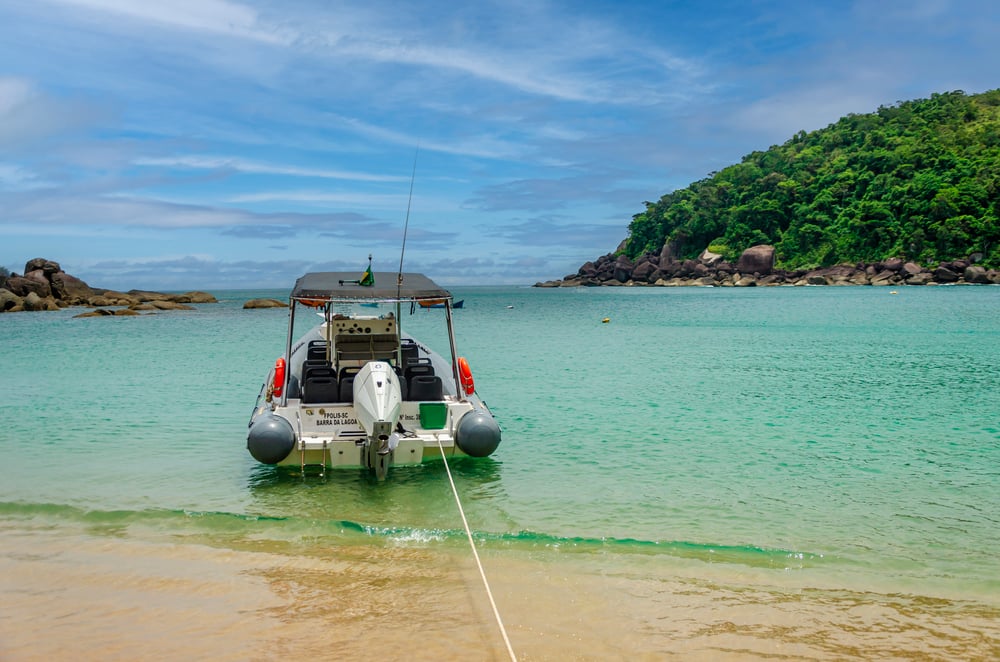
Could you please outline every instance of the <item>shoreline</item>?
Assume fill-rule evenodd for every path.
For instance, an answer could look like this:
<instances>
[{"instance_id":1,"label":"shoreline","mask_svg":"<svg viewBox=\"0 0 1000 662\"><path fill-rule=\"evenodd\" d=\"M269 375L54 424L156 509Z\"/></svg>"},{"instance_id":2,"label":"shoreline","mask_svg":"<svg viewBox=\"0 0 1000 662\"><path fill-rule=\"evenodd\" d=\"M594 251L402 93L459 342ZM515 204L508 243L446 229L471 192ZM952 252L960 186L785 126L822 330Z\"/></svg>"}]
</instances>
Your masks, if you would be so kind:
<instances>
[{"instance_id":1,"label":"shoreline","mask_svg":"<svg viewBox=\"0 0 1000 662\"><path fill-rule=\"evenodd\" d=\"M973 258L943 262L932 269L901 258L893 258L873 263L838 264L833 266L806 270L786 270L775 267L775 249L769 245L754 246L744 251L735 265L726 261L720 255L706 250L696 259L676 260L668 244L660 254L646 254L633 263L626 255L607 254L595 261L583 264L575 274L570 274L561 279L535 283L535 287L649 286L668 287L684 286L719 287L794 286L902 286L917 286L955 284L1000 284L1000 270L982 268Z\"/></svg>"},{"instance_id":2,"label":"shoreline","mask_svg":"<svg viewBox=\"0 0 1000 662\"><path fill-rule=\"evenodd\" d=\"M335 649L342 658L376 655L394 657L405 649L415 659L505 659L504 649L472 559L461 545L376 540L327 546L307 539L276 540L247 531L241 535L149 529L139 522L110 532L79 524L3 516L0 529L0 656L10 660L122 657L165 660L198 657L239 660L293 654L326 654ZM1000 605L975 600L847 585L839 580L722 563L664 560L656 555L504 548L487 544L480 553L515 652L526 659L767 659L779 654L804 659L844 659L864 650L869 658L935 656L985 660L1000 651Z\"/></svg>"}]
</instances>

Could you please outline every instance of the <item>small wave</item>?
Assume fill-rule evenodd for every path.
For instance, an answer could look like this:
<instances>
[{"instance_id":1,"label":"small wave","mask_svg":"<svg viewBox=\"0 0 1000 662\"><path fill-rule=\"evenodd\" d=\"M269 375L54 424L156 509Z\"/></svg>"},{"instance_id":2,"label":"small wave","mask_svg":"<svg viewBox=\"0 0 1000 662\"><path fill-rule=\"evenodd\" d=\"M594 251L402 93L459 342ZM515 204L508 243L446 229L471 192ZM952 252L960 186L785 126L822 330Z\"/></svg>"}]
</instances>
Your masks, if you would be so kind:
<instances>
[{"instance_id":1,"label":"small wave","mask_svg":"<svg viewBox=\"0 0 1000 662\"><path fill-rule=\"evenodd\" d=\"M303 536L314 540L326 537L360 537L402 546L461 542L466 538L465 530L367 524L345 519L325 519L185 509L113 510L90 510L73 505L0 502L0 517L69 520L82 524L94 532L118 532L129 525L146 526L175 532L182 526L193 526L208 534L250 534L281 539ZM750 545L719 544L672 540L664 541L611 537L562 536L532 531L502 532L481 532L473 532L474 539L483 545L530 549L539 547L562 553L657 554L712 563L728 563L759 567L803 568L815 565L825 559L823 554Z\"/></svg>"}]
</instances>

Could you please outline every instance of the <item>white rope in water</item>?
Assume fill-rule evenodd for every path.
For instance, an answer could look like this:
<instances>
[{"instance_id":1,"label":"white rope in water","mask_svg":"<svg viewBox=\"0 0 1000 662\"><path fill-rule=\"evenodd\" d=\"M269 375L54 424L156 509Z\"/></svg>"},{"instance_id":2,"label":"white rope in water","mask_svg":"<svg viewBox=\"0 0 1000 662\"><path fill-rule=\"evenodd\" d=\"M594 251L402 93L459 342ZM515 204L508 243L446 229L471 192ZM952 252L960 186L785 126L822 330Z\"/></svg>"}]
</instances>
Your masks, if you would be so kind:
<instances>
[{"instance_id":1,"label":"white rope in water","mask_svg":"<svg viewBox=\"0 0 1000 662\"><path fill-rule=\"evenodd\" d=\"M438 444L455 500L482 580L495 617L511 660L516 662L517 658L511 644L496 604L488 581L486 576L468 523L455 485L441 441L438 438Z\"/></svg>"}]
</instances>

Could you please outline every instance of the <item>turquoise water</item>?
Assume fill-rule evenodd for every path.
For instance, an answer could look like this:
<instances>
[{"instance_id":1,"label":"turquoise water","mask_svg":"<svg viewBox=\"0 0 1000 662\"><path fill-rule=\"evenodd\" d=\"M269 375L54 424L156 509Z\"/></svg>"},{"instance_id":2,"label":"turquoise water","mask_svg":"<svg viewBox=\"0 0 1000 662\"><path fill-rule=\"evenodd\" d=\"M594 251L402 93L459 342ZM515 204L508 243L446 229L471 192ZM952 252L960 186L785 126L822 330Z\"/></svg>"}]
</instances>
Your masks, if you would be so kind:
<instances>
[{"instance_id":1,"label":"turquoise water","mask_svg":"<svg viewBox=\"0 0 1000 662\"><path fill-rule=\"evenodd\" d=\"M499 562L553 564L600 557L603 572L645 577L654 558L656 573L775 586L917 596L977 605L995 620L1000 606L1000 287L832 288L607 289L455 288L466 307L455 312L460 354L468 357L479 389L503 427L503 442L493 457L451 467L478 543ZM77 527L87 535L185 539L232 549L258 542L308 553L334 546L399 545L460 555L465 539L442 465L395 469L381 485L358 471L307 478L255 464L244 448L247 421L262 379L284 345L286 310L241 310L246 299L285 292L215 292L220 302L184 312L127 318L71 319L80 310L0 315L6 390L1 437L0 520ZM440 311L421 311L403 319L404 329L440 348ZM995 632L981 650L998 651Z\"/></svg>"}]
</instances>

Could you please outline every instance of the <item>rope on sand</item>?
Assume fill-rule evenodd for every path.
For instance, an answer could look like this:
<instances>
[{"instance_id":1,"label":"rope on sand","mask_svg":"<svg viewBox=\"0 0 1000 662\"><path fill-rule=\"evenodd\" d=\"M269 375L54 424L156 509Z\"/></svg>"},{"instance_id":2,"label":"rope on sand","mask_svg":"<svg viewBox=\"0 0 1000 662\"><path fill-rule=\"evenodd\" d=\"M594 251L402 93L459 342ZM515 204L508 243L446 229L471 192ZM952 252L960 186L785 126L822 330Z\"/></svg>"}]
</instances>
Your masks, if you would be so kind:
<instances>
[{"instance_id":1,"label":"rope on sand","mask_svg":"<svg viewBox=\"0 0 1000 662\"><path fill-rule=\"evenodd\" d=\"M438 444L457 507L461 517L469 543L497 623L511 660L516 662L517 658L511 644L506 630L500 615L484 570L468 523L448 463L441 441L438 438Z\"/></svg>"}]
</instances>

